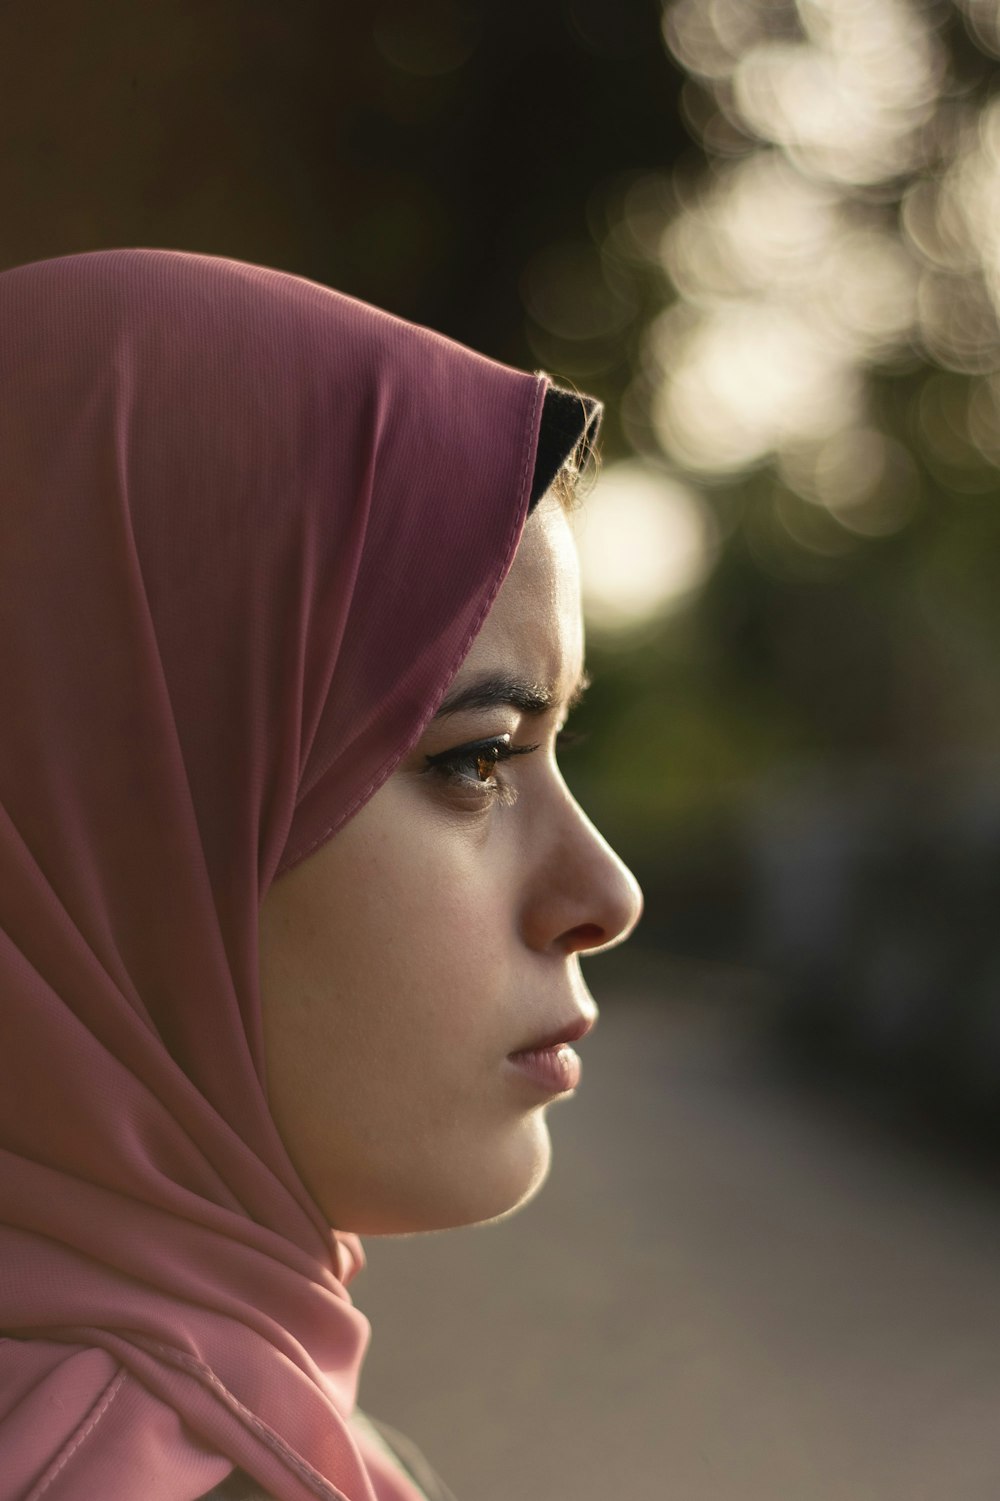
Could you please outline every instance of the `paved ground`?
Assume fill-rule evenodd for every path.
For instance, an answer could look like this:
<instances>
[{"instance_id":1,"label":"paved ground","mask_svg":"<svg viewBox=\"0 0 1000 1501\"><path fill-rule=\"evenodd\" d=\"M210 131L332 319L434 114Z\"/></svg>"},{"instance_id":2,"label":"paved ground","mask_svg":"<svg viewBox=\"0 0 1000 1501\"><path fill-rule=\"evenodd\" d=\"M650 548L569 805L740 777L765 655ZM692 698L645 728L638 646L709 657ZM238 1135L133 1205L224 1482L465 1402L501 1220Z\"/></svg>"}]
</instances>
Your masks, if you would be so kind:
<instances>
[{"instance_id":1,"label":"paved ground","mask_svg":"<svg viewBox=\"0 0 1000 1501\"><path fill-rule=\"evenodd\" d=\"M600 1028L584 1047L585 1079L578 1097L551 1110L556 1165L539 1200L502 1225L409 1240L368 1242L369 1266L354 1292L376 1327L362 1401L418 1440L462 1501L990 1501L1000 1501L1000 1188L972 1168L902 1139L857 1106L797 1081L771 1061L754 1001L724 980L662 974L608 986L596 960L589 975L603 1011Z\"/></svg>"}]
</instances>

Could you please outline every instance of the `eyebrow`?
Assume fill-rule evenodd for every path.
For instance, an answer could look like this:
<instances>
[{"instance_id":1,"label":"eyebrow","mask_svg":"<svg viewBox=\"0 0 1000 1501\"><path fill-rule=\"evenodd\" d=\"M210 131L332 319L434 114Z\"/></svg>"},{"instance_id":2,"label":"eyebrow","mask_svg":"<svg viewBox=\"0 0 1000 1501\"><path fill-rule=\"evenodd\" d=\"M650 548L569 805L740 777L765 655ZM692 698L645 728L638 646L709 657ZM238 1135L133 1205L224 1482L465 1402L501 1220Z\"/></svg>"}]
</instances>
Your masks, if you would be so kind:
<instances>
[{"instance_id":1,"label":"eyebrow","mask_svg":"<svg viewBox=\"0 0 1000 1501\"><path fill-rule=\"evenodd\" d=\"M528 680L497 674L480 677L446 695L434 716L435 720L463 711L472 710L489 710L505 706L514 708L527 715L540 716L560 706L561 700L552 686ZM578 705L592 681L588 673L584 672L568 698L566 707L569 712Z\"/></svg>"}]
</instances>

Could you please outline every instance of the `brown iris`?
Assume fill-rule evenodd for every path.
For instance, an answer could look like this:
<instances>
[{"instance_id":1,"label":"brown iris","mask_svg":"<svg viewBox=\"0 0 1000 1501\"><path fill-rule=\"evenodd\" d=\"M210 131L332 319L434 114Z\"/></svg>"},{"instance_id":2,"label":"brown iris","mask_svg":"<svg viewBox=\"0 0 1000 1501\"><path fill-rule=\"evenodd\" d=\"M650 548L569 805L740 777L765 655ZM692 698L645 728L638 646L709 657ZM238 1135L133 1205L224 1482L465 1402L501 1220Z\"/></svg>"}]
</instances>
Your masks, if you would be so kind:
<instances>
[{"instance_id":1,"label":"brown iris","mask_svg":"<svg viewBox=\"0 0 1000 1501\"><path fill-rule=\"evenodd\" d=\"M476 769L479 779L484 782L488 780L496 766L498 758L496 748L492 747L489 752L480 752L476 757Z\"/></svg>"}]
</instances>

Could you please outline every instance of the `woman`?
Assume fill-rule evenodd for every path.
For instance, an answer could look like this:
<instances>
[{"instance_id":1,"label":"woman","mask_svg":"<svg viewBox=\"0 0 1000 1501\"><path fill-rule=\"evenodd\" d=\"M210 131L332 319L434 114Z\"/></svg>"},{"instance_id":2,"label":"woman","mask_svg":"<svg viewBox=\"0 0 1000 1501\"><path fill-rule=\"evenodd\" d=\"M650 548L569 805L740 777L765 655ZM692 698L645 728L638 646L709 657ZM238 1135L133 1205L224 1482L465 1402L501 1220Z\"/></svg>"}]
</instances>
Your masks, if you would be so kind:
<instances>
[{"instance_id":1,"label":"woman","mask_svg":"<svg viewBox=\"0 0 1000 1501\"><path fill-rule=\"evenodd\" d=\"M536 1191L549 1165L545 1107L575 1084L573 1041L594 1019L577 958L621 941L639 917L638 887L568 794L555 763L556 740L583 678L579 583L561 493L596 407L328 289L263 267L163 250L114 250L37 263L0 274L0 704L0 1332L0 1501L189 1501L205 1495L405 1501L421 1496L420 1462L356 1411L355 1394L368 1328L345 1288L363 1260L357 1235L444 1228L504 1215Z\"/></svg>"}]
</instances>

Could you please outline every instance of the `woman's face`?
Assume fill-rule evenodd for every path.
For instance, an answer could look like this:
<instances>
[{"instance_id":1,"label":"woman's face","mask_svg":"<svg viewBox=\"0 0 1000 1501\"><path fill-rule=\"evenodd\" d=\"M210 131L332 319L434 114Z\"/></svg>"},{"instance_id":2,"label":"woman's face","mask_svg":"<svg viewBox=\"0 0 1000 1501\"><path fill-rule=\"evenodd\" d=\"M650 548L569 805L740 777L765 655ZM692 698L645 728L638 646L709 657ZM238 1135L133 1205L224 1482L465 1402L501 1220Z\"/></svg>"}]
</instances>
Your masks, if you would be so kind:
<instances>
[{"instance_id":1,"label":"woman's face","mask_svg":"<svg viewBox=\"0 0 1000 1501\"><path fill-rule=\"evenodd\" d=\"M596 831L565 785L556 762L556 740L584 671L579 568L568 522L558 503L546 497L529 520L512 567L437 716L389 780L337 834L271 886L261 908L260 971L269 1098L275 1121L299 1173L334 1228L376 1235L438 1229L499 1217L529 1198L544 1180L551 1156L545 1109L560 1095L529 1077L510 1056L594 1020L597 1011L579 970L579 954L605 949L627 937L642 909L635 879ZM488 689L452 708L459 693L485 683ZM541 703L517 705L526 684Z\"/></svg>"}]
</instances>

